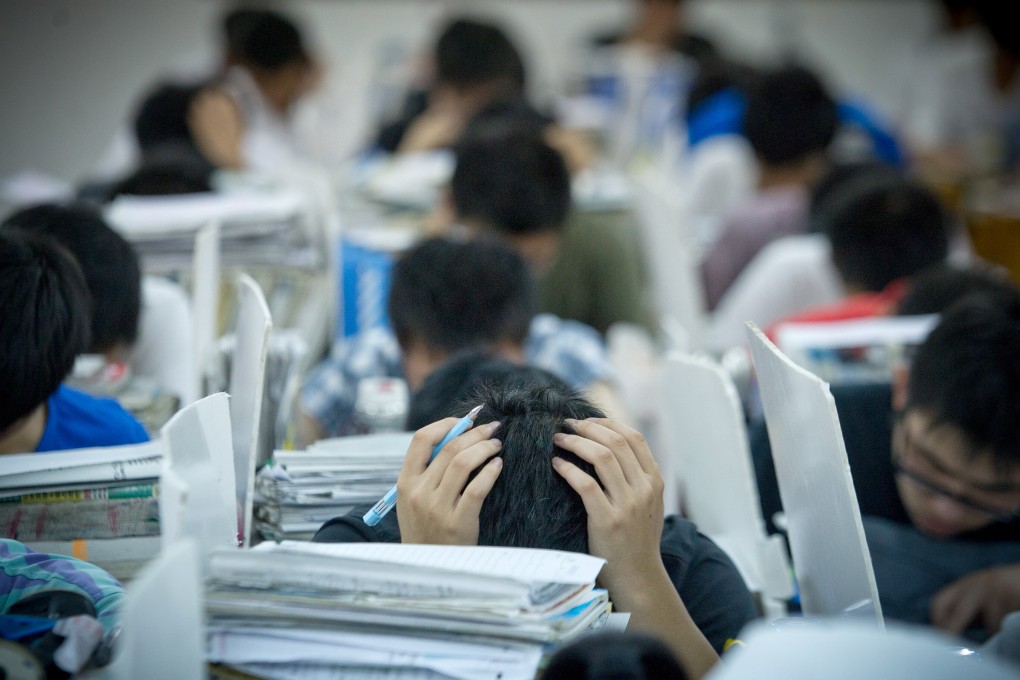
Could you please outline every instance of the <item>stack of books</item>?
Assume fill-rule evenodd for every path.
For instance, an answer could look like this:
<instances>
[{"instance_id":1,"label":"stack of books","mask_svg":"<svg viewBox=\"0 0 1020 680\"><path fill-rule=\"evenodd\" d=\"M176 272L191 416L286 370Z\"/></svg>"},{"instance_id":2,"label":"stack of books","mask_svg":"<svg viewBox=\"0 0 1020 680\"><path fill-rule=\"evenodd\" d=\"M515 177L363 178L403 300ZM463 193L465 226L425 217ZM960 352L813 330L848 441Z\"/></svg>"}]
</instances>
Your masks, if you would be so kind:
<instances>
[{"instance_id":1,"label":"stack of books","mask_svg":"<svg viewBox=\"0 0 1020 680\"><path fill-rule=\"evenodd\" d=\"M322 440L301 451L275 451L271 461L259 471L256 481L254 503L255 526L264 540L307 540L329 519L347 513L356 506L374 503L394 485L413 434L409 433L380 433Z\"/></svg>"},{"instance_id":2,"label":"stack of books","mask_svg":"<svg viewBox=\"0 0 1020 680\"><path fill-rule=\"evenodd\" d=\"M0 478L0 536L18 540L37 551L72 555L95 563L122 579L130 578L138 568L157 553L160 547L159 480L163 454L161 443L157 440L143 444L36 454L16 454L3 457L3 474Z\"/></svg>"},{"instance_id":3,"label":"stack of books","mask_svg":"<svg viewBox=\"0 0 1020 680\"><path fill-rule=\"evenodd\" d=\"M245 551L222 549L212 555L205 600L208 619L208 661L262 678L364 677L402 677L401 671L420 677L477 678L533 680L542 662L558 645L607 624L610 607L606 591L595 587L595 579L605 560L583 554L535 549L399 544L321 544L288 541L280 544L264 543Z\"/></svg>"}]
</instances>

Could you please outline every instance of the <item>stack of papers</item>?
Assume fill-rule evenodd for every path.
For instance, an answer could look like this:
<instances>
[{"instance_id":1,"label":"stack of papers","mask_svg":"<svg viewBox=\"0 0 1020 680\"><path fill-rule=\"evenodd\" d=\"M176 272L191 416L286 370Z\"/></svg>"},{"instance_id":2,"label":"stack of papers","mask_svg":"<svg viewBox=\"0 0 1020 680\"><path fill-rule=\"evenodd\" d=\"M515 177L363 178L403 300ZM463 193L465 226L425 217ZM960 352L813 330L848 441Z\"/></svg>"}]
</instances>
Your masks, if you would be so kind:
<instances>
[{"instance_id":1,"label":"stack of papers","mask_svg":"<svg viewBox=\"0 0 1020 680\"><path fill-rule=\"evenodd\" d=\"M307 540L328 520L347 513L356 506L374 503L395 484L413 434L409 433L383 433L322 440L301 451L276 451L271 462L262 468L257 475L254 501L256 526L263 538L273 540Z\"/></svg>"},{"instance_id":2,"label":"stack of papers","mask_svg":"<svg viewBox=\"0 0 1020 680\"><path fill-rule=\"evenodd\" d=\"M159 479L162 462L162 446L158 440L142 444L38 454L34 453L3 456L3 474L0 479L0 536L19 540L35 550L60 554L73 554L93 562L120 578L129 578L138 567L158 552L160 546Z\"/></svg>"},{"instance_id":3,"label":"stack of papers","mask_svg":"<svg viewBox=\"0 0 1020 680\"><path fill-rule=\"evenodd\" d=\"M175 270L190 264L196 232L208 222L220 223L221 250L225 264L275 264L315 268L321 264L321 244L309 243L307 222L309 214L302 196L294 191L277 190L269 191L241 190L164 196L119 196L106 207L105 216L109 223L130 241L145 261L147 270Z\"/></svg>"},{"instance_id":4,"label":"stack of papers","mask_svg":"<svg viewBox=\"0 0 1020 680\"><path fill-rule=\"evenodd\" d=\"M802 322L781 323L776 332L776 345L792 361L830 384L889 383L896 367L910 361L911 354L938 323L938 314L898 317L883 317L812 323Z\"/></svg>"},{"instance_id":5,"label":"stack of papers","mask_svg":"<svg viewBox=\"0 0 1020 680\"><path fill-rule=\"evenodd\" d=\"M265 678L342 677L343 672L386 673L416 673L418 677L533 679L543 658L554 646L606 624L610 607L606 592L593 586L604 560L583 554L533 549L395 544L318 544L286 541L280 544L263 543L248 551L223 550L213 553L206 596L209 619L208 660Z\"/></svg>"}]
</instances>

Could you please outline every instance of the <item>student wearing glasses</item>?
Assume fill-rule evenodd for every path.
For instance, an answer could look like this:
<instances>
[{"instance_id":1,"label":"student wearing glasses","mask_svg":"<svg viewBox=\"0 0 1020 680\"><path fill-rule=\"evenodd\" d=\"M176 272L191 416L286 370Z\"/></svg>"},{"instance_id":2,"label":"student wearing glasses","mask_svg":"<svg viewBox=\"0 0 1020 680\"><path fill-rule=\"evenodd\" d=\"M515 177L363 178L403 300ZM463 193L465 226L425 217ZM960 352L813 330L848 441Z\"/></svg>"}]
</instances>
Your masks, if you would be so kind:
<instances>
[{"instance_id":1,"label":"student wearing glasses","mask_svg":"<svg viewBox=\"0 0 1020 680\"><path fill-rule=\"evenodd\" d=\"M1020 352L1020 291L1002 284L998 289L968 295L948 307L936 328L916 350L908 368L895 377L892 385L836 385L832 386L885 617L931 625L980 643L999 630L1006 615L1020 609ZM755 436L756 465L767 518L779 507L778 494L760 481L768 475L760 431Z\"/></svg>"}]
</instances>

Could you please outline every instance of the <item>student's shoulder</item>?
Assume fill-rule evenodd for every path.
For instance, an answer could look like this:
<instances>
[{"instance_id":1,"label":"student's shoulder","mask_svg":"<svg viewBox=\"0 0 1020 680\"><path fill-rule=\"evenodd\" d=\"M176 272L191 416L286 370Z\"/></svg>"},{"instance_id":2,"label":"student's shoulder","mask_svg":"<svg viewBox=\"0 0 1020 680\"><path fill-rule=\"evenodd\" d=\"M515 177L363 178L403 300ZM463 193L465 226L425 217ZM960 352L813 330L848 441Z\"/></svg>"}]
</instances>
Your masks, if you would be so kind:
<instances>
[{"instance_id":1,"label":"student's shoulder","mask_svg":"<svg viewBox=\"0 0 1020 680\"><path fill-rule=\"evenodd\" d=\"M566 319L550 313L540 313L533 318L530 326L528 341L533 342L550 342L554 340L572 339L604 345L602 335L593 327L582 322L570 319Z\"/></svg>"},{"instance_id":2,"label":"student's shoulder","mask_svg":"<svg viewBox=\"0 0 1020 680\"><path fill-rule=\"evenodd\" d=\"M329 519L312 537L312 542L337 543L356 543L373 542L396 543L401 542L399 527L395 510L389 513L375 526L369 526L361 519L372 506L366 505L352 509L348 514Z\"/></svg>"},{"instance_id":3,"label":"student's shoulder","mask_svg":"<svg viewBox=\"0 0 1020 680\"><path fill-rule=\"evenodd\" d=\"M94 396L62 384L48 402L47 424L37 451L55 450L140 443L150 439L143 425L114 398Z\"/></svg>"}]
</instances>

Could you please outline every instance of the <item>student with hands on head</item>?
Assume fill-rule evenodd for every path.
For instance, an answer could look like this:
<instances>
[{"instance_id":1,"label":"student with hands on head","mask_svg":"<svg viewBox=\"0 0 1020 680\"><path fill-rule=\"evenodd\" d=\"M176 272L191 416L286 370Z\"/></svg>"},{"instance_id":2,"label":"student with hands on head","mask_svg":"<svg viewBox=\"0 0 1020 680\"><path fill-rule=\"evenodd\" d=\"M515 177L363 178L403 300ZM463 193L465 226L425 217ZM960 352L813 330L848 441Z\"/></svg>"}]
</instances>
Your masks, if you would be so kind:
<instances>
[{"instance_id":1,"label":"student with hands on head","mask_svg":"<svg viewBox=\"0 0 1020 680\"><path fill-rule=\"evenodd\" d=\"M374 528L360 523L362 508L328 522L316 533L315 541L378 541L543 548L589 553L607 560L599 578L616 610L631 613L629 629L663 638L692 677L702 677L718 659L717 653L755 614L749 592L729 558L687 520L664 516L661 475L644 438L634 429L611 419L542 370L506 366L502 379L489 376L468 399L484 405L472 428L447 444L430 464L431 451L456 422L456 417L437 420L416 431L399 477L397 509ZM427 380L419 395L435 388L438 376L451 370L473 371L455 358Z\"/></svg>"}]
</instances>

